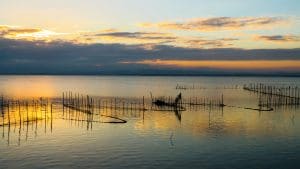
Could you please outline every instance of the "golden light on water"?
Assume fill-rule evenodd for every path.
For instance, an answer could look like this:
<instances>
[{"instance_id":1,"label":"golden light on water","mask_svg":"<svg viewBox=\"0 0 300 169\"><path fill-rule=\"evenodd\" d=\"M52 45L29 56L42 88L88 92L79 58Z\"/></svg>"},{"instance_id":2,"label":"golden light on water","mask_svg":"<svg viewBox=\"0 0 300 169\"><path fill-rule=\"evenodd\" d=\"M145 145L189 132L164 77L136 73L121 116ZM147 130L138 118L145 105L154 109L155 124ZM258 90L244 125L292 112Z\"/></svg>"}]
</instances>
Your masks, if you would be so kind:
<instances>
[{"instance_id":1,"label":"golden light on water","mask_svg":"<svg viewBox=\"0 0 300 169\"><path fill-rule=\"evenodd\" d=\"M4 84L3 86L3 90L7 92L11 97L18 98L26 98L33 97L37 98L42 97L53 97L55 94L55 87L50 78L44 78L46 77L41 78L37 77L31 78L29 79L25 77L15 78L11 78L7 83L9 84Z\"/></svg>"}]
</instances>

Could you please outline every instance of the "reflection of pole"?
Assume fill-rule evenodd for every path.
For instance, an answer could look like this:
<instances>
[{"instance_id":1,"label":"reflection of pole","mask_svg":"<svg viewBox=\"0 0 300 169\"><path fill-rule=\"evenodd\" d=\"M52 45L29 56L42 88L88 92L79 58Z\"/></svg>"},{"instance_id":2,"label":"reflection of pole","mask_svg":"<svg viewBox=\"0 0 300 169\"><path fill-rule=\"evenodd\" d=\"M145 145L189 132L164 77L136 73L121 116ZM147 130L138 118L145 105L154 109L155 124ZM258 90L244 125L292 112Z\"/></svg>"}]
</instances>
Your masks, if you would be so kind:
<instances>
[{"instance_id":1,"label":"reflection of pole","mask_svg":"<svg viewBox=\"0 0 300 169\"><path fill-rule=\"evenodd\" d=\"M26 127L26 142L28 138L28 126L29 122L27 120Z\"/></svg>"},{"instance_id":2,"label":"reflection of pole","mask_svg":"<svg viewBox=\"0 0 300 169\"><path fill-rule=\"evenodd\" d=\"M63 111L63 116L64 118L64 113L65 101L65 95L63 91L63 101L62 99L63 103L62 105Z\"/></svg>"},{"instance_id":3,"label":"reflection of pole","mask_svg":"<svg viewBox=\"0 0 300 169\"><path fill-rule=\"evenodd\" d=\"M19 114L19 123L21 127L21 117L20 106L20 102L18 101Z\"/></svg>"},{"instance_id":4,"label":"reflection of pole","mask_svg":"<svg viewBox=\"0 0 300 169\"><path fill-rule=\"evenodd\" d=\"M46 104L44 105L45 107L44 113L45 125L45 132L46 134L46 129L47 123L46 125L47 121L47 110L48 108ZM42 105L43 105L43 104L42 103Z\"/></svg>"},{"instance_id":5,"label":"reflection of pole","mask_svg":"<svg viewBox=\"0 0 300 169\"><path fill-rule=\"evenodd\" d=\"M1 97L1 114L3 114L3 94Z\"/></svg>"},{"instance_id":6,"label":"reflection of pole","mask_svg":"<svg viewBox=\"0 0 300 169\"><path fill-rule=\"evenodd\" d=\"M28 101L26 101L26 106L27 118L27 124L29 122L28 111Z\"/></svg>"},{"instance_id":7,"label":"reflection of pole","mask_svg":"<svg viewBox=\"0 0 300 169\"><path fill-rule=\"evenodd\" d=\"M224 107L224 98L222 93L222 107Z\"/></svg>"},{"instance_id":8,"label":"reflection of pole","mask_svg":"<svg viewBox=\"0 0 300 169\"><path fill-rule=\"evenodd\" d=\"M52 102L51 105L51 132L52 134L53 122L53 115L52 106Z\"/></svg>"},{"instance_id":9,"label":"reflection of pole","mask_svg":"<svg viewBox=\"0 0 300 169\"><path fill-rule=\"evenodd\" d=\"M10 114L9 105L9 101L8 103L8 124L10 127Z\"/></svg>"},{"instance_id":10,"label":"reflection of pole","mask_svg":"<svg viewBox=\"0 0 300 169\"><path fill-rule=\"evenodd\" d=\"M209 107L209 129L211 125L211 107Z\"/></svg>"},{"instance_id":11,"label":"reflection of pole","mask_svg":"<svg viewBox=\"0 0 300 169\"><path fill-rule=\"evenodd\" d=\"M145 110L144 99L144 95L143 98L143 110Z\"/></svg>"},{"instance_id":12,"label":"reflection of pole","mask_svg":"<svg viewBox=\"0 0 300 169\"><path fill-rule=\"evenodd\" d=\"M8 136L8 140L6 141L8 141L8 145L10 145L10 125L9 123L8 130L8 134L7 132Z\"/></svg>"},{"instance_id":13,"label":"reflection of pole","mask_svg":"<svg viewBox=\"0 0 300 169\"><path fill-rule=\"evenodd\" d=\"M99 111L99 115L101 115L101 100L100 98L98 102L100 103L98 103Z\"/></svg>"},{"instance_id":14,"label":"reflection of pole","mask_svg":"<svg viewBox=\"0 0 300 169\"><path fill-rule=\"evenodd\" d=\"M143 124L144 122L144 113L146 109L145 108L144 95L143 97L143 111L142 109L143 113Z\"/></svg>"},{"instance_id":15,"label":"reflection of pole","mask_svg":"<svg viewBox=\"0 0 300 169\"><path fill-rule=\"evenodd\" d=\"M2 134L3 139L5 137L4 132L4 113L3 111L2 118L2 131L3 129Z\"/></svg>"},{"instance_id":16,"label":"reflection of pole","mask_svg":"<svg viewBox=\"0 0 300 169\"><path fill-rule=\"evenodd\" d=\"M38 121L37 116L37 109L36 112L36 119L35 124L36 122L35 129L35 139L37 136L37 125Z\"/></svg>"},{"instance_id":17,"label":"reflection of pole","mask_svg":"<svg viewBox=\"0 0 300 169\"><path fill-rule=\"evenodd\" d=\"M36 120L37 122L38 118L37 105L35 101L34 103L34 107L35 111Z\"/></svg>"},{"instance_id":18,"label":"reflection of pole","mask_svg":"<svg viewBox=\"0 0 300 169\"><path fill-rule=\"evenodd\" d=\"M20 147L21 135L21 124L19 127L19 131L18 144Z\"/></svg>"}]
</instances>

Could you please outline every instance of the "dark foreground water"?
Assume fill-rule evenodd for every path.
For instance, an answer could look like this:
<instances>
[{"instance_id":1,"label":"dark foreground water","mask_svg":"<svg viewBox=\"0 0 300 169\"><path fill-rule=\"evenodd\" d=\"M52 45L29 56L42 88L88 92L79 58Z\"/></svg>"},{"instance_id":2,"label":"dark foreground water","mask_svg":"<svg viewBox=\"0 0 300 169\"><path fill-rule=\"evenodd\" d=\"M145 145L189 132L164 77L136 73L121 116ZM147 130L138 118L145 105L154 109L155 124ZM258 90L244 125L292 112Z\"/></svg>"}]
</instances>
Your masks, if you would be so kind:
<instances>
[{"instance_id":1,"label":"dark foreground water","mask_svg":"<svg viewBox=\"0 0 300 169\"><path fill-rule=\"evenodd\" d=\"M178 112L149 110L144 112L140 111L102 109L93 117L97 122L78 121L73 119L86 119L84 114L67 114L59 104L53 106L53 115L43 113L41 109L29 108L29 115L25 115L25 109L21 107L21 116L38 117L46 117L42 120L25 123L0 126L0 168L14 168L18 169L33 168L140 168L204 168L215 169L219 168L238 169L252 168L273 169L279 168L286 169L293 169L300 168L300 108L296 106L280 106L269 112L244 109L245 107L258 108L258 95L242 90L242 85L256 82L277 85L285 85L300 86L300 78L292 78L232 77L185 77L101 76L0 76L0 93L7 97L18 99L44 97L60 97L63 91L72 91L93 96L100 96L104 98L119 97L130 99L143 96L148 100L151 91L154 96L174 96L181 91L176 89L176 84L197 89L181 90L183 97L188 98L202 97L217 98L223 94L227 106L223 108L207 106L187 107L187 111ZM113 115L128 121L124 124L101 123L108 120L100 114ZM11 109L11 119L18 119L18 109ZM0 118L0 123L7 122L7 113Z\"/></svg>"}]
</instances>

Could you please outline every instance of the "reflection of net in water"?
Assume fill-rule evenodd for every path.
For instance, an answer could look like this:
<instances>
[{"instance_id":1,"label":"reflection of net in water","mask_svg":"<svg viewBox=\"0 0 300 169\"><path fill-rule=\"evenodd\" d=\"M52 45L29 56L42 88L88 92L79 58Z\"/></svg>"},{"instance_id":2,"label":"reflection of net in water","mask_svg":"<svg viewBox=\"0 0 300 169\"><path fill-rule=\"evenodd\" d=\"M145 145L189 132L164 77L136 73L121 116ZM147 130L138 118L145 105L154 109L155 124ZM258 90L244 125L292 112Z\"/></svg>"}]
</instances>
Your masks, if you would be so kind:
<instances>
[{"instance_id":1,"label":"reflection of net in water","mask_svg":"<svg viewBox=\"0 0 300 169\"><path fill-rule=\"evenodd\" d=\"M20 125L23 123L30 123L41 120L48 119L53 117L52 110L52 104L50 104L48 100L38 99L40 100L15 100L11 99L5 100L2 97L1 104L1 116L2 122L0 125L4 126L9 125Z\"/></svg>"},{"instance_id":2,"label":"reflection of net in water","mask_svg":"<svg viewBox=\"0 0 300 169\"><path fill-rule=\"evenodd\" d=\"M92 123L124 123L128 122L122 118L129 117L141 117L141 113L137 112L125 111L120 112L112 111L109 109L98 110L97 108L91 109L90 108L89 112L85 111L79 111L73 108L62 106L60 99L44 99L42 98L34 100L23 100L5 99L3 96L0 101L0 127L2 127L2 138L7 140L8 145L12 142L16 141L20 145L21 140L26 142L28 138L33 137L35 138L38 134L39 129L43 129L45 133L50 131L52 132L54 120L59 120L68 121L74 126L86 128L88 130L92 129ZM18 138L18 140L11 139L13 138Z\"/></svg>"},{"instance_id":3,"label":"reflection of net in water","mask_svg":"<svg viewBox=\"0 0 300 169\"><path fill-rule=\"evenodd\" d=\"M220 98L197 98L180 99L179 106L174 106L173 97L161 97L162 101L168 106L155 105L152 97L151 99L139 98L112 98L83 96L79 94L74 94L71 92L64 92L61 98L44 99L42 98L30 100L18 100L1 98L2 126L19 125L26 123L32 123L36 121L51 119L55 118L84 123L86 122L89 130L91 123L126 123L126 117L135 118L144 117L144 112L148 110L155 111L169 111L174 112L179 121L181 118L181 111L186 110L186 105L191 111L193 107L202 106L207 106L211 108L216 107L223 107L223 96ZM53 117L54 111L57 114Z\"/></svg>"},{"instance_id":4,"label":"reflection of net in water","mask_svg":"<svg viewBox=\"0 0 300 169\"><path fill-rule=\"evenodd\" d=\"M53 104L50 104L48 100L44 99L32 100L22 100L4 99L2 96L1 101L1 115L0 119L2 128L2 138L7 140L8 146L12 142L16 141L20 146L21 139L26 141L32 137L37 137L38 133L38 128L42 128L45 133L50 130L52 133L53 125ZM16 140L11 140L11 138L19 138ZM13 134L18 136L12 137L11 135Z\"/></svg>"},{"instance_id":5,"label":"reflection of net in water","mask_svg":"<svg viewBox=\"0 0 300 169\"><path fill-rule=\"evenodd\" d=\"M53 126L53 121L58 120L64 123L69 124L73 127L83 128L85 130L92 130L95 123L126 123L128 119L144 120L145 112L152 113L146 116L149 118L153 118L152 114L157 111L151 110L152 100L141 98L124 98L84 97L75 97L73 94L73 97L68 97L47 99L43 98L32 100L27 100L1 99L0 121L3 132L2 136L8 143L15 140L15 143L20 142L16 138L20 135L19 140L27 140L28 138L38 136L38 132L52 132ZM226 125L223 120L223 106L220 106L221 98L216 97L211 99L215 101L209 101L210 99L202 99L201 102L201 97L194 97L194 98L183 100L186 104L187 112L183 118L188 114L194 117L198 115L193 112L209 112L207 128L205 127L209 133L214 133L223 132ZM161 115L165 114L175 116L177 120L175 121L181 123L182 117L182 111L168 110L166 111L156 112ZM166 97L165 101L169 100L172 104L172 97ZM204 105L201 105L202 101L203 102L208 103ZM12 134L18 135L17 136L12 138ZM196 105L186 103L198 103ZM215 113L212 116L211 113Z\"/></svg>"}]
</instances>

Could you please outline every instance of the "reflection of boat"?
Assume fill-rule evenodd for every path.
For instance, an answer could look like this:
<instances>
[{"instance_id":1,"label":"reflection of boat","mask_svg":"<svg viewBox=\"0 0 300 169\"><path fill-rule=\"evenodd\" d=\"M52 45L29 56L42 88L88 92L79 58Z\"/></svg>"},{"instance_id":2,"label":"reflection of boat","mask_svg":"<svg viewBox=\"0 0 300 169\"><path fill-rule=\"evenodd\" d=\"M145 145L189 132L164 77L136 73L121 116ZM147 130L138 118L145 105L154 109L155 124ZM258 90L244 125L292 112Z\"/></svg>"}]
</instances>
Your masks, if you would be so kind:
<instances>
[{"instance_id":1,"label":"reflection of boat","mask_svg":"<svg viewBox=\"0 0 300 169\"><path fill-rule=\"evenodd\" d=\"M264 111L272 111L275 109L271 108L243 108L246 109L251 110Z\"/></svg>"},{"instance_id":2,"label":"reflection of boat","mask_svg":"<svg viewBox=\"0 0 300 169\"><path fill-rule=\"evenodd\" d=\"M157 106L167 106L173 107L177 106L173 103L168 103L162 100L156 99L158 100L156 100L152 103L155 104Z\"/></svg>"}]
</instances>

